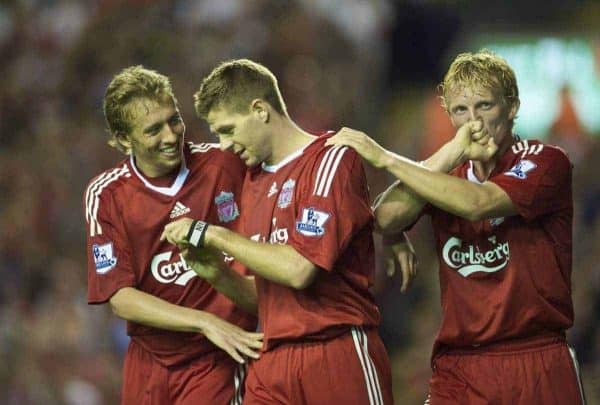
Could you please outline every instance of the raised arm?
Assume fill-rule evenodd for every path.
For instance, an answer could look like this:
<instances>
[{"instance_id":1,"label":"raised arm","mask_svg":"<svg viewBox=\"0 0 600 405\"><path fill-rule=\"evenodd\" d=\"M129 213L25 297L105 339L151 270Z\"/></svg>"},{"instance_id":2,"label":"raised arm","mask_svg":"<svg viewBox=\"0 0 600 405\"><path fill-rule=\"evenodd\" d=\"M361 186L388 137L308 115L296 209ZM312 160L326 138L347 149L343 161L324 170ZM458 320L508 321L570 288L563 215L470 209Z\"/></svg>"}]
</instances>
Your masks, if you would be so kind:
<instances>
[{"instance_id":1,"label":"raised arm","mask_svg":"<svg viewBox=\"0 0 600 405\"><path fill-rule=\"evenodd\" d=\"M375 167L386 169L402 182L405 186L422 199L443 210L458 216L471 220L501 216L514 215L516 210L507 194L498 186L490 182L477 184L440 172L430 170L411 160L386 150L362 132L345 128L328 141L333 145L347 145L353 148ZM438 164L455 167L467 160L487 160L497 152L497 145L481 131L481 124L477 122L469 122L461 127L454 138L440 149L440 155L435 159L441 159ZM406 209L406 201L403 208L409 214L399 216L404 220L398 223L410 223L407 219L413 213ZM402 208L403 199L397 198L397 205ZM414 209L414 204L408 206Z\"/></svg>"}]
</instances>

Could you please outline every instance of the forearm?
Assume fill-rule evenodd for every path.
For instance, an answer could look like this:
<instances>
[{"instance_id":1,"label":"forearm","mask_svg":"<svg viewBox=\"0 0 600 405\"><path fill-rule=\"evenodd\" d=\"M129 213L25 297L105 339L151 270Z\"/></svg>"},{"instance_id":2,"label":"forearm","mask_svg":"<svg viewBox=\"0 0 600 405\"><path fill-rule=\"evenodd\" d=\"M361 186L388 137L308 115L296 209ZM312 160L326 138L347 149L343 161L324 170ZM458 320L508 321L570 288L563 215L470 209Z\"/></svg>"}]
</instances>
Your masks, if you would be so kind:
<instances>
[{"instance_id":1,"label":"forearm","mask_svg":"<svg viewBox=\"0 0 600 405\"><path fill-rule=\"evenodd\" d=\"M204 326L208 321L206 312L173 304L154 296L131 287L125 287L116 292L110 300L110 304L113 311L116 315L126 320L160 329L184 332L203 332Z\"/></svg>"},{"instance_id":2,"label":"forearm","mask_svg":"<svg viewBox=\"0 0 600 405\"><path fill-rule=\"evenodd\" d=\"M424 200L445 211L463 218L476 219L487 210L486 192L482 186L441 172L436 172L420 166L414 162L401 156L388 152L383 167L396 177L401 180L403 184ZM448 165L444 166L446 161L436 163L448 169Z\"/></svg>"},{"instance_id":3,"label":"forearm","mask_svg":"<svg viewBox=\"0 0 600 405\"><path fill-rule=\"evenodd\" d=\"M241 275L233 269L226 265L223 265L219 274L214 280L208 280L215 289L232 300L234 303L247 312L255 315L258 313L257 300L257 292L254 277Z\"/></svg>"},{"instance_id":4,"label":"forearm","mask_svg":"<svg viewBox=\"0 0 600 405\"><path fill-rule=\"evenodd\" d=\"M284 245L259 243L246 238L225 228L211 225L206 232L205 245L223 251L253 270L257 274L264 278L289 287L301 289L306 287L312 282L317 270L315 266L290 246Z\"/></svg>"},{"instance_id":5,"label":"forearm","mask_svg":"<svg viewBox=\"0 0 600 405\"><path fill-rule=\"evenodd\" d=\"M421 211L426 203L426 200L421 197L411 189L404 184L401 180L397 180L376 199L374 207L376 230L384 234L396 233L405 229L417 216ZM447 143L426 160L417 165L435 172L447 173L454 169L460 162L460 158ZM418 164L415 162L409 162L412 164Z\"/></svg>"}]
</instances>

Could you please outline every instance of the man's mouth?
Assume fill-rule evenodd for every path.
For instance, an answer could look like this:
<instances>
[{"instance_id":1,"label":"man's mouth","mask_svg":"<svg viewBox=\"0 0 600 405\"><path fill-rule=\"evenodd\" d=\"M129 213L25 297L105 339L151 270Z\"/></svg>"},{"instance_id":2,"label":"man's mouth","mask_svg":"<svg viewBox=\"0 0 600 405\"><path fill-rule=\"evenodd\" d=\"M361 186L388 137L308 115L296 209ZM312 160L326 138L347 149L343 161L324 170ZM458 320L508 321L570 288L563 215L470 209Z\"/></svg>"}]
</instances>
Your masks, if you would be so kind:
<instances>
[{"instance_id":1,"label":"man's mouth","mask_svg":"<svg viewBox=\"0 0 600 405\"><path fill-rule=\"evenodd\" d=\"M179 150L178 145L172 145L174 146L165 147L160 149L160 153L167 156L171 157L178 156L179 154Z\"/></svg>"}]
</instances>

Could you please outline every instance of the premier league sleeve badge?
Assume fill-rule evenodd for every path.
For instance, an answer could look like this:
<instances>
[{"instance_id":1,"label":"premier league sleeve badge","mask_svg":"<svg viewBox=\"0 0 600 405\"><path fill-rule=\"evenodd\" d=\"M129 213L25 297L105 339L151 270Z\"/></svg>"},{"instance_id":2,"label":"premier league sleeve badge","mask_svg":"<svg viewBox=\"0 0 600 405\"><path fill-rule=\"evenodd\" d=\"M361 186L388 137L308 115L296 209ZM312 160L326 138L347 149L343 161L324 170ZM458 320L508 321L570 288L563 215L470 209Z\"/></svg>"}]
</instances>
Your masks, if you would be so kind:
<instances>
[{"instance_id":1,"label":"premier league sleeve badge","mask_svg":"<svg viewBox=\"0 0 600 405\"><path fill-rule=\"evenodd\" d=\"M113 244L110 242L102 245L94 244L92 247L92 252L97 274L106 274L115 267L117 263L117 259L114 255L113 248Z\"/></svg>"},{"instance_id":2,"label":"premier league sleeve badge","mask_svg":"<svg viewBox=\"0 0 600 405\"><path fill-rule=\"evenodd\" d=\"M304 208L302 212L302 216L300 220L296 222L296 230L300 233L306 236L315 237L319 237L325 234L325 230L324 226L330 217L331 214L311 208Z\"/></svg>"}]
</instances>

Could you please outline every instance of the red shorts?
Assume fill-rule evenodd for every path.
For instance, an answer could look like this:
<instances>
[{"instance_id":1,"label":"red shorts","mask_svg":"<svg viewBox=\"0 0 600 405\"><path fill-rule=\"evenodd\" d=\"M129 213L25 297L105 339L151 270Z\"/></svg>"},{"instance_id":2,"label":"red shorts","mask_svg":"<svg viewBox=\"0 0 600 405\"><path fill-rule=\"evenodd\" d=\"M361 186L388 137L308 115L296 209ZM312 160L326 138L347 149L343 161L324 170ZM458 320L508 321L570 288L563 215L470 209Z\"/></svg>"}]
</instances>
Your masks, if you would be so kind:
<instances>
[{"instance_id":1,"label":"red shorts","mask_svg":"<svg viewBox=\"0 0 600 405\"><path fill-rule=\"evenodd\" d=\"M181 405L191 404L198 405L212 405L241 404L244 368L240 366L224 352L216 351L184 364L171 367L166 367L157 362L151 355L132 339L129 345L124 364L122 396L121 403L125 405L162 405L166 404Z\"/></svg>"},{"instance_id":2,"label":"red shorts","mask_svg":"<svg viewBox=\"0 0 600 405\"><path fill-rule=\"evenodd\" d=\"M440 355L433 360L433 375L430 381L430 390L428 400L424 403L434 405L463 405L467 404L524 405L538 404L549 405L577 405L585 403L578 367L574 352L568 346L563 338L542 337L465 350L453 350Z\"/></svg>"},{"instance_id":3,"label":"red shorts","mask_svg":"<svg viewBox=\"0 0 600 405\"><path fill-rule=\"evenodd\" d=\"M248 370L244 400L244 405L259 404L289 404L298 405L307 404L311 405L328 404L360 405L367 404L392 404L391 370L387 353L380 339L376 329L365 330L354 326L351 331L332 339L325 341L283 344L268 352L262 353L260 359L251 363Z\"/></svg>"}]
</instances>

